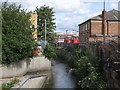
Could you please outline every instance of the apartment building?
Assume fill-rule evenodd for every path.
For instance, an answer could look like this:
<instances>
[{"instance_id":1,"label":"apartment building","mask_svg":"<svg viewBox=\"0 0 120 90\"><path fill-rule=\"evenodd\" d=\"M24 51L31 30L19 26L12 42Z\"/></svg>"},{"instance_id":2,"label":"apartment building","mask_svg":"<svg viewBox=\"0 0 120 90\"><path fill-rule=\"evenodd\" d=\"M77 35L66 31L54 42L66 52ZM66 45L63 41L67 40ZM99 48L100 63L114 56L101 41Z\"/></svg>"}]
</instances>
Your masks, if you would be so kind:
<instances>
[{"instance_id":1,"label":"apartment building","mask_svg":"<svg viewBox=\"0 0 120 90\"><path fill-rule=\"evenodd\" d=\"M37 14L29 14L32 16L30 18L31 24L30 28L34 31L33 32L32 34L35 41L37 41Z\"/></svg>"}]
</instances>

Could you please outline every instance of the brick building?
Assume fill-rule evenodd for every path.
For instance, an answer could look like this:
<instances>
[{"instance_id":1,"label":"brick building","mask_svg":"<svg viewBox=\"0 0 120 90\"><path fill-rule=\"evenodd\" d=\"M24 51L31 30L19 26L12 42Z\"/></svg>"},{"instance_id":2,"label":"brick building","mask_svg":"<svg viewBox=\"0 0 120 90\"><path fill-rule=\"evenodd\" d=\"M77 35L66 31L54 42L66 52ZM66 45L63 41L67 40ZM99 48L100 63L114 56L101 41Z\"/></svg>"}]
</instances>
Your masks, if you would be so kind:
<instances>
[{"instance_id":1,"label":"brick building","mask_svg":"<svg viewBox=\"0 0 120 90\"><path fill-rule=\"evenodd\" d=\"M83 44L85 44L92 41L99 40L110 39L110 37L113 38L111 37L115 37L119 35L120 35L119 31L118 33L119 29L119 27L118 29L120 22L120 20L118 16L120 12L120 11L114 9L112 10L111 10L107 12L104 10L103 10L102 14L96 16L91 18L84 22L80 24L79 23L79 28L80 42Z\"/></svg>"}]
</instances>

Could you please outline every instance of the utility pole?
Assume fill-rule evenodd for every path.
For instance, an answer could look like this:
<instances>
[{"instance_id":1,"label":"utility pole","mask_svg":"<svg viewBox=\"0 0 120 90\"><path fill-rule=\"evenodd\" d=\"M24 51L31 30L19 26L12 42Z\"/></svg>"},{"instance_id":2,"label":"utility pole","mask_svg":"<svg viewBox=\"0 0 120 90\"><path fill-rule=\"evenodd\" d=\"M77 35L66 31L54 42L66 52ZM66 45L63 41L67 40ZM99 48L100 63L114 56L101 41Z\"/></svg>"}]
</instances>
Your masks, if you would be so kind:
<instances>
[{"instance_id":1,"label":"utility pole","mask_svg":"<svg viewBox=\"0 0 120 90\"><path fill-rule=\"evenodd\" d=\"M46 18L45 20L45 47L46 45Z\"/></svg>"},{"instance_id":2,"label":"utility pole","mask_svg":"<svg viewBox=\"0 0 120 90\"><path fill-rule=\"evenodd\" d=\"M105 9L105 0L104 1L104 11Z\"/></svg>"},{"instance_id":3,"label":"utility pole","mask_svg":"<svg viewBox=\"0 0 120 90\"><path fill-rule=\"evenodd\" d=\"M66 37L67 35L68 29L67 31L66 29Z\"/></svg>"}]
</instances>

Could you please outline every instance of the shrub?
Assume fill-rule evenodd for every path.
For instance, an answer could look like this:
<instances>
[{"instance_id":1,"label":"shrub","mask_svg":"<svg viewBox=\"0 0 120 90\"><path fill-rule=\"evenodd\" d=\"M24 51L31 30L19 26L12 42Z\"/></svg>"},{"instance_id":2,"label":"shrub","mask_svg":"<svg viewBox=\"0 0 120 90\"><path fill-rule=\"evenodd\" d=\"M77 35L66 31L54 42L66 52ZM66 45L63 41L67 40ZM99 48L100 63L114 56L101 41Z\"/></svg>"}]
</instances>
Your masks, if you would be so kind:
<instances>
[{"instance_id":1,"label":"shrub","mask_svg":"<svg viewBox=\"0 0 120 90\"><path fill-rule=\"evenodd\" d=\"M45 50L44 48L43 55L44 55L48 58L50 59L51 58L56 58L57 57L55 48L52 46L48 44L47 46L46 44Z\"/></svg>"},{"instance_id":2,"label":"shrub","mask_svg":"<svg viewBox=\"0 0 120 90\"><path fill-rule=\"evenodd\" d=\"M72 68L70 70L76 78L77 83L78 87L83 88L101 88L106 87L106 84L102 79L100 68L100 63L99 59L95 56L96 55L92 53L89 49L85 47L80 47L82 48L77 49L71 53L71 57L69 61L68 59L68 64L69 62Z\"/></svg>"}]
</instances>

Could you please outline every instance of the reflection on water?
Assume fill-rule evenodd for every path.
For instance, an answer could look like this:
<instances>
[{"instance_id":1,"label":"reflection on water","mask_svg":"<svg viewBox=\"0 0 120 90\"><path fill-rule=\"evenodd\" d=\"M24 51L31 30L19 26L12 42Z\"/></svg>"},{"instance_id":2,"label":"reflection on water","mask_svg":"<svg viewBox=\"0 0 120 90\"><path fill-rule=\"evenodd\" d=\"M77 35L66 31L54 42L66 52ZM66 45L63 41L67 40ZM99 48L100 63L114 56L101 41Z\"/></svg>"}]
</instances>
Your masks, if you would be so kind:
<instances>
[{"instance_id":1,"label":"reflection on water","mask_svg":"<svg viewBox=\"0 0 120 90\"><path fill-rule=\"evenodd\" d=\"M75 85L70 72L68 72L68 66L65 64L53 61L53 65L52 69L53 77L54 78L53 81L53 88L75 88Z\"/></svg>"}]
</instances>

